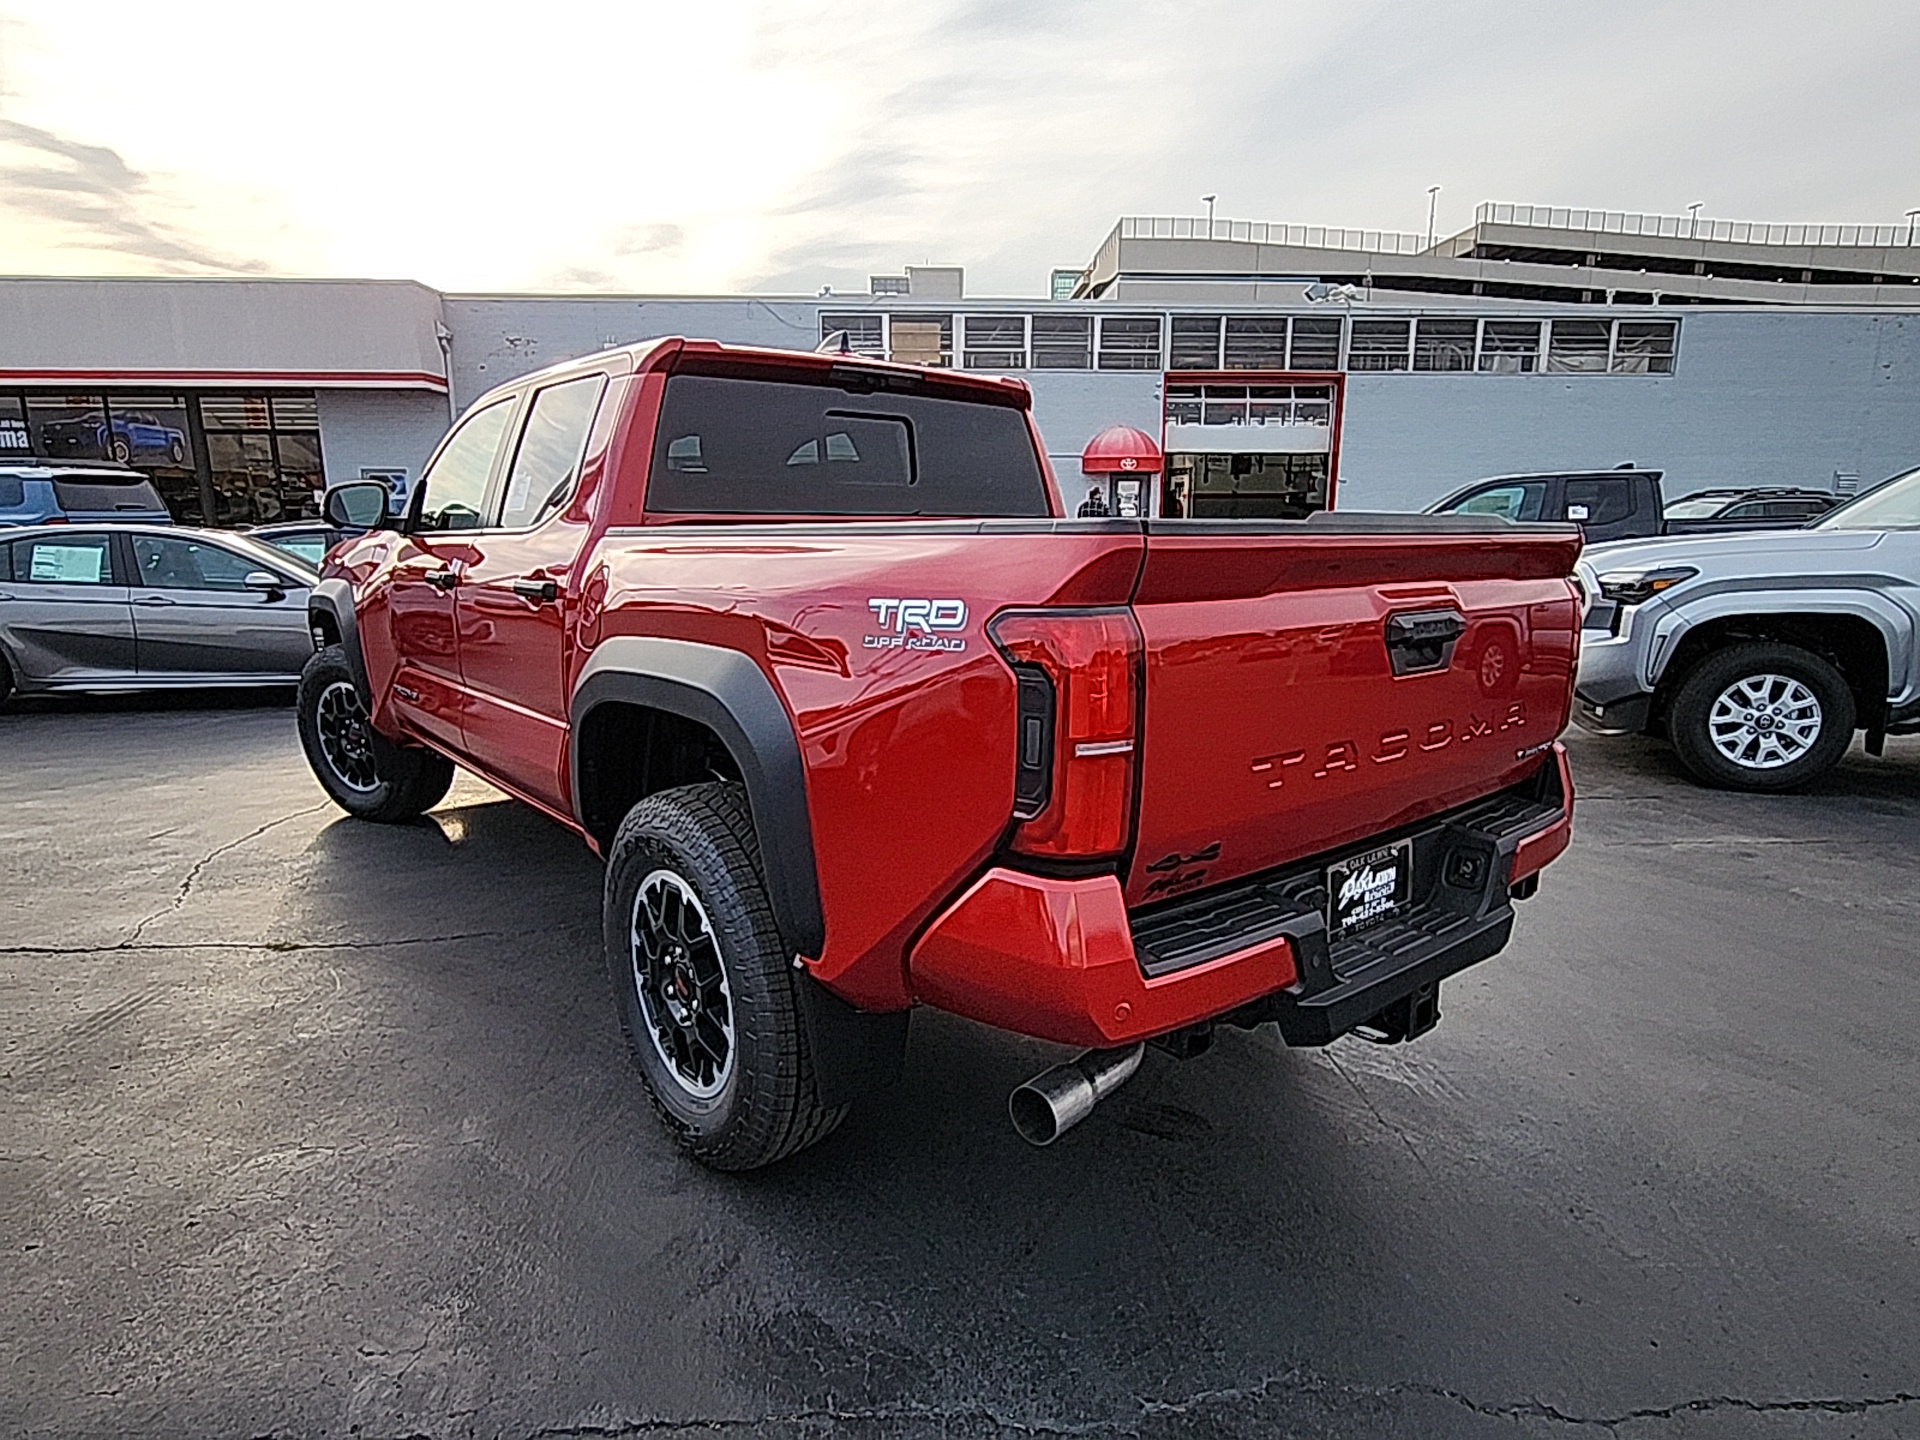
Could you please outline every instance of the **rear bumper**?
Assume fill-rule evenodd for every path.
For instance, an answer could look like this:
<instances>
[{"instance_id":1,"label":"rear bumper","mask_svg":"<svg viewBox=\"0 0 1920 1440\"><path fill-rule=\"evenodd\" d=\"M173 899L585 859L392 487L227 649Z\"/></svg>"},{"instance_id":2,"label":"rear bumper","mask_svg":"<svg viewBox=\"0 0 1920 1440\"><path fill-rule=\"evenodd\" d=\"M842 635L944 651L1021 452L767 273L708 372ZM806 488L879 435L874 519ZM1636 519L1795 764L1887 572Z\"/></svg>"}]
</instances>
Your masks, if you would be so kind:
<instances>
[{"instance_id":1,"label":"rear bumper","mask_svg":"<svg viewBox=\"0 0 1920 1440\"><path fill-rule=\"evenodd\" d=\"M908 969L916 998L942 1009L1022 1034L1092 1049L1122 1045L1222 1017L1249 1024L1274 1019L1290 1044L1323 1045L1503 948L1513 925L1511 892L1565 850L1571 834L1572 787L1564 749L1556 743L1540 771L1523 785L1341 850L1345 856L1402 838L1413 841L1414 890L1406 910L1374 928L1330 940L1325 921L1324 865L1339 855L1313 858L1170 904L1129 912L1117 877L1062 879L997 868L990 870L934 921L911 951Z\"/></svg>"}]
</instances>

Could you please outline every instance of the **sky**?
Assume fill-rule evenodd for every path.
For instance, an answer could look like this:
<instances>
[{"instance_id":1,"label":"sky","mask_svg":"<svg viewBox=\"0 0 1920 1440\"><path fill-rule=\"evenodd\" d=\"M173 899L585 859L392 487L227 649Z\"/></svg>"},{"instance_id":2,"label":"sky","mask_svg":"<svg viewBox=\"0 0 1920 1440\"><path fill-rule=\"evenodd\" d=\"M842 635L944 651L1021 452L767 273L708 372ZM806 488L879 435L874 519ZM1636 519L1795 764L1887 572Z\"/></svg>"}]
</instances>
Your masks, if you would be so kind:
<instances>
[{"instance_id":1,"label":"sky","mask_svg":"<svg viewBox=\"0 0 1920 1440\"><path fill-rule=\"evenodd\" d=\"M970 295L1042 296L1051 268L1083 266L1119 215L1202 214L1212 192L1219 217L1424 232L1433 184L1440 233L1465 227L1480 201L1565 205L1754 220L1899 223L1920 201L1920 113L1910 89L1920 56L1920 3L1603 0L1187 0L540 0L539 4L253 3L0 0L0 274L298 274L413 278L442 289L688 293L865 291L868 276L920 263L965 265Z\"/></svg>"}]
</instances>

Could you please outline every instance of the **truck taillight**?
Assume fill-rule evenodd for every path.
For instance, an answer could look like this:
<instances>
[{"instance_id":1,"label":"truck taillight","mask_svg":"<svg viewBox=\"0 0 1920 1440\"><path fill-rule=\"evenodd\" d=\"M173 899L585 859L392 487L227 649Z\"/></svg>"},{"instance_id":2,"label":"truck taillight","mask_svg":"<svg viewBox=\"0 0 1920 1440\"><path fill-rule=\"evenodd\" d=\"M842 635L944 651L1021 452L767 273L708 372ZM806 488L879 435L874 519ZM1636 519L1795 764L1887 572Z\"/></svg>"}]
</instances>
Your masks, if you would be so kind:
<instances>
[{"instance_id":1,"label":"truck taillight","mask_svg":"<svg viewBox=\"0 0 1920 1440\"><path fill-rule=\"evenodd\" d=\"M1095 858L1117 854L1128 844L1137 759L1137 717L1141 683L1142 639L1131 612L1125 608L1078 611L1006 612L992 621L988 633L1014 670L1018 683L1014 850L1027 855L1049 858Z\"/></svg>"}]
</instances>

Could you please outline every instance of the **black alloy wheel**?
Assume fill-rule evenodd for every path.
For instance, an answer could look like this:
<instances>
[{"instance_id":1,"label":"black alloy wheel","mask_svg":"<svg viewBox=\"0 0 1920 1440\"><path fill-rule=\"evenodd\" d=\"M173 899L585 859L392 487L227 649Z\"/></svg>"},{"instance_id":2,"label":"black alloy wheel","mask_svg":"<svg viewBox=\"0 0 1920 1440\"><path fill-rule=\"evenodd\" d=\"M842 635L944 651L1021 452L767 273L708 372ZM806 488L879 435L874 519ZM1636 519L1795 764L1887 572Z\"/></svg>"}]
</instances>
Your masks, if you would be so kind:
<instances>
[{"instance_id":1,"label":"black alloy wheel","mask_svg":"<svg viewBox=\"0 0 1920 1440\"><path fill-rule=\"evenodd\" d=\"M317 651L303 668L295 707L302 745L315 776L336 804L357 818L391 823L414 819L445 797L453 779L453 764L438 753L392 743L374 730L356 681L340 646L332 645Z\"/></svg>"},{"instance_id":2,"label":"black alloy wheel","mask_svg":"<svg viewBox=\"0 0 1920 1440\"><path fill-rule=\"evenodd\" d=\"M606 961L622 1025L651 1102L675 1142L693 1158L715 1170L742 1171L769 1165L823 1139L842 1121L847 1106L822 1106L800 1010L799 987L807 982L781 943L762 876L760 853L744 791L738 784L714 782L661 791L632 807L608 848L603 920Z\"/></svg>"}]
</instances>

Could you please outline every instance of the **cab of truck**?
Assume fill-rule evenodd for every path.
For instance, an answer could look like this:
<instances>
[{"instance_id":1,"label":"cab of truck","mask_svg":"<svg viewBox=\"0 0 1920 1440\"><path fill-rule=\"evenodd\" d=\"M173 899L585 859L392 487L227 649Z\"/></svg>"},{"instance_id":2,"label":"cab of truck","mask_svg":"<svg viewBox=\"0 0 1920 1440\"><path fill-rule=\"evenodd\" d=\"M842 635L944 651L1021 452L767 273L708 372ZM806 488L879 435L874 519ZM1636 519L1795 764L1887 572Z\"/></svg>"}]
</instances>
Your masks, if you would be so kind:
<instances>
[{"instance_id":1,"label":"cab of truck","mask_svg":"<svg viewBox=\"0 0 1920 1440\"><path fill-rule=\"evenodd\" d=\"M1427 507L1427 514L1495 515L1516 522L1565 522L1579 525L1588 544L1662 534L1662 472L1627 464L1609 470L1531 473L1496 477L1476 482Z\"/></svg>"}]
</instances>

